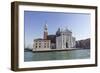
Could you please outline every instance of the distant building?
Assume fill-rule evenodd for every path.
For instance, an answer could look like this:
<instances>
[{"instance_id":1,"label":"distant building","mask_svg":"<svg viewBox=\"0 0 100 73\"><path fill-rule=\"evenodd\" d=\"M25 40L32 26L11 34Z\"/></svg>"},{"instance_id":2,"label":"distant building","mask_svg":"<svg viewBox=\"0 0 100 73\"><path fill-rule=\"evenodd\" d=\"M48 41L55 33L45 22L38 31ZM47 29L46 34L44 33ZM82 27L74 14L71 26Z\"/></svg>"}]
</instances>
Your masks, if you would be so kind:
<instances>
[{"instance_id":1,"label":"distant building","mask_svg":"<svg viewBox=\"0 0 100 73\"><path fill-rule=\"evenodd\" d=\"M48 33L47 25L45 23L44 30L44 34L43 39L39 38L41 39L35 39L34 42L33 47L33 51L44 50L46 50L50 49L50 44L51 44L50 40L47 39Z\"/></svg>"},{"instance_id":2,"label":"distant building","mask_svg":"<svg viewBox=\"0 0 100 73\"><path fill-rule=\"evenodd\" d=\"M56 48L59 49L73 48L75 47L75 37L72 36L72 32L67 29L65 30L61 30L59 28L56 34L57 35L56 40Z\"/></svg>"}]
</instances>

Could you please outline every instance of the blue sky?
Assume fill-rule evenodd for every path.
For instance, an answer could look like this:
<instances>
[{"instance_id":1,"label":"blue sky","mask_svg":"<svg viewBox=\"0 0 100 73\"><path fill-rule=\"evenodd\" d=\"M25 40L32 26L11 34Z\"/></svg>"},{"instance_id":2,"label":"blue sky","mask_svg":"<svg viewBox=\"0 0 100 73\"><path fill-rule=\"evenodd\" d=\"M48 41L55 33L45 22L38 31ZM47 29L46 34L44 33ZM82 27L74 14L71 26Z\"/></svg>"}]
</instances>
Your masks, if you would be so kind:
<instances>
[{"instance_id":1,"label":"blue sky","mask_svg":"<svg viewBox=\"0 0 100 73\"><path fill-rule=\"evenodd\" d=\"M32 47L33 41L34 39L39 38L43 38L43 28L46 22L48 26L48 33L51 34L55 34L57 30L59 27L63 28L67 28L72 31L74 37L76 37L76 40L85 39L90 37L90 14L86 14L85 12L85 14L79 13L65 13L61 12L63 13L59 12L48 12L32 11L24 11L24 32L25 38L24 36L25 40L24 39L25 43L25 47L30 47L28 46Z\"/></svg>"}]
</instances>

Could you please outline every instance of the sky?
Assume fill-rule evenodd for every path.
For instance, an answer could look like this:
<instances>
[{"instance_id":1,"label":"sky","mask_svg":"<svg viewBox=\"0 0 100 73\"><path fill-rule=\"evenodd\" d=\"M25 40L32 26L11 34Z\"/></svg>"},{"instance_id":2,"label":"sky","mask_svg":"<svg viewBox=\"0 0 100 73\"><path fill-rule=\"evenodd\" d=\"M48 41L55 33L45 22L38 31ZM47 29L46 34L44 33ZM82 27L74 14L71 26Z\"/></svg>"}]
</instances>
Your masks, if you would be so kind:
<instances>
[{"instance_id":1,"label":"sky","mask_svg":"<svg viewBox=\"0 0 100 73\"><path fill-rule=\"evenodd\" d=\"M61 12L50 12L34 11L24 11L24 35L25 35L24 37L25 47L28 47L32 48L33 42L33 40L39 38L43 38L44 26L46 23L48 26L48 34L55 34L57 30L59 27L65 29L67 28L72 31L72 34L76 39L77 40L85 39L90 37L90 14L84 13L69 13L65 12L67 13Z\"/></svg>"}]
</instances>

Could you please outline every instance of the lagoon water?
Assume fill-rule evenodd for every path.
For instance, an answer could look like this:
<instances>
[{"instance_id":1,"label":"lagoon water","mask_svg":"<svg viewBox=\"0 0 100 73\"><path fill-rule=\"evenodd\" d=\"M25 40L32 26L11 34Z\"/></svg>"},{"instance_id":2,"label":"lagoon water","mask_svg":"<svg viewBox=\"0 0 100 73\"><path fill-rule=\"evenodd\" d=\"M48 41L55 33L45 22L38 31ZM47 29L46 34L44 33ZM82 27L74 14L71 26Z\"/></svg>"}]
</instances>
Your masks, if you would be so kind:
<instances>
[{"instance_id":1,"label":"lagoon water","mask_svg":"<svg viewBox=\"0 0 100 73\"><path fill-rule=\"evenodd\" d=\"M28 51L24 51L24 60L25 62L30 61L41 61L54 60L64 60L77 59L85 59L90 58L90 49L80 49L82 50L78 50L64 51L60 51L46 52L35 52L35 53L31 51L26 50Z\"/></svg>"}]
</instances>

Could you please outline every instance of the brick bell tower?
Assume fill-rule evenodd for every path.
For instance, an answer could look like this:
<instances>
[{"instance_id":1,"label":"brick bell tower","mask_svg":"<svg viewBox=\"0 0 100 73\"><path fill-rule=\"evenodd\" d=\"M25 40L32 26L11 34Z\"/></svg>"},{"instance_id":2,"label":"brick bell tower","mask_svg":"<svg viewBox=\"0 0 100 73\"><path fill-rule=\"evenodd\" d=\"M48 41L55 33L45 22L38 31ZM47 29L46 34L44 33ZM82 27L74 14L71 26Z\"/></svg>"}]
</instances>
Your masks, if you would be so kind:
<instances>
[{"instance_id":1,"label":"brick bell tower","mask_svg":"<svg viewBox=\"0 0 100 73\"><path fill-rule=\"evenodd\" d=\"M42 38L47 39L48 33L47 24L45 24L44 27L44 37Z\"/></svg>"}]
</instances>

